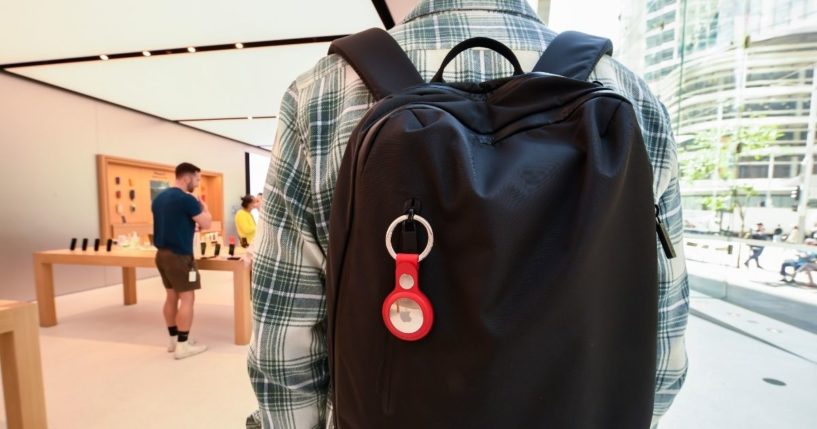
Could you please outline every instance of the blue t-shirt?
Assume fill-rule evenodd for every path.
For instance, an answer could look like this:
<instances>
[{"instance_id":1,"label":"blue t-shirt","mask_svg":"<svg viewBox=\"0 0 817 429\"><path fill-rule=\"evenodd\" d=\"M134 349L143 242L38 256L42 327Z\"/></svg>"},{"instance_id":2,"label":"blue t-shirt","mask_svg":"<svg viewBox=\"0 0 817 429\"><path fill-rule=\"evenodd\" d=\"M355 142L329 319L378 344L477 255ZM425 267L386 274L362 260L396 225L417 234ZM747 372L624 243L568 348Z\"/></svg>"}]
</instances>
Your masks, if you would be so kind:
<instances>
[{"instance_id":1,"label":"blue t-shirt","mask_svg":"<svg viewBox=\"0 0 817 429\"><path fill-rule=\"evenodd\" d=\"M154 244L157 248L170 250L176 254L187 255L193 255L193 239L195 228L195 223L192 218L202 213L202 206L195 197L175 187L171 187L158 194L152 204L152 208L154 227Z\"/></svg>"}]
</instances>

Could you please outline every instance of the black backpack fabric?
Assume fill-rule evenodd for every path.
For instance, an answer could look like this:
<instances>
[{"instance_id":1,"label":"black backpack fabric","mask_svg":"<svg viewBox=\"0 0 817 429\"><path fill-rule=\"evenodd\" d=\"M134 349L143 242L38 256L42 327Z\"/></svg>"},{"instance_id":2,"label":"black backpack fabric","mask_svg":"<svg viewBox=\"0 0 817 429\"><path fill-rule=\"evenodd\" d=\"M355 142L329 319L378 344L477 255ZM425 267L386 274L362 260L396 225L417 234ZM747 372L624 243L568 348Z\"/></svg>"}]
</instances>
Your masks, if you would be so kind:
<instances>
[{"instance_id":1,"label":"black backpack fabric","mask_svg":"<svg viewBox=\"0 0 817 429\"><path fill-rule=\"evenodd\" d=\"M652 415L656 361L658 231L668 257L673 250L657 219L651 167L632 105L626 99L597 83L585 82L601 56L612 52L610 41L570 31L557 36L531 73L524 73L510 48L488 38L469 39L453 49L430 84L423 82L410 60L385 31L375 29L334 41L329 52L341 55L359 74L378 101L353 131L339 173L332 204L326 285L328 336L335 425L340 429L649 428ZM461 51L474 47L491 48L514 64L515 74L506 79L470 84L447 84L442 79L443 68ZM383 309L389 296L418 287L433 310L433 322L423 338L400 339L387 328L387 320L399 314L404 322L416 321L417 308L397 305ZM418 254L426 250L433 233L433 246L418 266Z\"/></svg>"}]
</instances>

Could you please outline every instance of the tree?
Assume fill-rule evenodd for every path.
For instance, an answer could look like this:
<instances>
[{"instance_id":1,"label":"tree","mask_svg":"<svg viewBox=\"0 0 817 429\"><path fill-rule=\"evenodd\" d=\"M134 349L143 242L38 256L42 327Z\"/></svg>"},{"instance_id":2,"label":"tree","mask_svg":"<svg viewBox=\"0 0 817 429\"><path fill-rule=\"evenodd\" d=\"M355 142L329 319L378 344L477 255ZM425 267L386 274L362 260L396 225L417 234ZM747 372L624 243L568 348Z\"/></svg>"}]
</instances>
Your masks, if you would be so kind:
<instances>
[{"instance_id":1,"label":"tree","mask_svg":"<svg viewBox=\"0 0 817 429\"><path fill-rule=\"evenodd\" d=\"M758 194L754 186L734 182L738 177L738 162L741 157L752 156L756 159L760 159L762 155L774 154L774 143L778 137L779 133L775 125L741 127L735 132L720 133L716 131L708 131L697 134L691 143L678 149L682 179L688 182L700 180L713 180L716 191L704 199L704 209L717 211L722 223L724 213L737 213L740 218L740 227L739 236L744 236L746 209L749 199Z\"/></svg>"}]
</instances>

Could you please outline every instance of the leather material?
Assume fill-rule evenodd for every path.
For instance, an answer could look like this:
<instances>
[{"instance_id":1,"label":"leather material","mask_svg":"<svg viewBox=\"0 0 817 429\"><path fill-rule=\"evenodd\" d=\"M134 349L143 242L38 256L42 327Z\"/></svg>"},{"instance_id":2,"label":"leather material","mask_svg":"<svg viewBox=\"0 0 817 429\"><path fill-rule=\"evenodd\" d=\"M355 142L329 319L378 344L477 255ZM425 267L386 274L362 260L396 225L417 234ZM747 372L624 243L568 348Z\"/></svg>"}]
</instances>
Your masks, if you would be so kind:
<instances>
[{"instance_id":1,"label":"leather material","mask_svg":"<svg viewBox=\"0 0 817 429\"><path fill-rule=\"evenodd\" d=\"M625 99L597 85L556 76L534 73L463 88L442 84L419 85L381 101L369 111L352 134L339 174L332 207L326 284L330 362L336 423L340 429L648 428L651 421L655 372L657 311L657 245L651 168L632 106ZM388 224L405 212L406 200L420 201L418 214L432 223L435 241L432 252L419 266L419 281L434 310L434 324L427 337L415 342L400 341L389 333L380 314L383 301L394 288L395 263L383 244Z\"/></svg>"}]
</instances>

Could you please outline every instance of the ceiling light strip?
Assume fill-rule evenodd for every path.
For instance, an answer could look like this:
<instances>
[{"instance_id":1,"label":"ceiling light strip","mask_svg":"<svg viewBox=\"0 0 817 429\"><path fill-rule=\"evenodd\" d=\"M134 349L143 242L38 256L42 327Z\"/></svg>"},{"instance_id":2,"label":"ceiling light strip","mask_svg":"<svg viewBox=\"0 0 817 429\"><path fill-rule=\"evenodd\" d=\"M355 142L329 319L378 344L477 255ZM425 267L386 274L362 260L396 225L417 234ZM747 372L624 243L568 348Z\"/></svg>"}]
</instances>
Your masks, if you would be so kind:
<instances>
[{"instance_id":1,"label":"ceiling light strip","mask_svg":"<svg viewBox=\"0 0 817 429\"><path fill-rule=\"evenodd\" d=\"M91 56L77 57L60 59L15 63L0 65L2 69L73 63L96 61L103 61L127 58L136 58L153 57L177 54L188 54L192 52L200 52L223 51L239 49L268 47L330 42L334 40L346 36L344 35L335 35L331 36L326 36L275 40L251 42L222 44L205 46L152 50L114 54L103 54Z\"/></svg>"}]
</instances>

